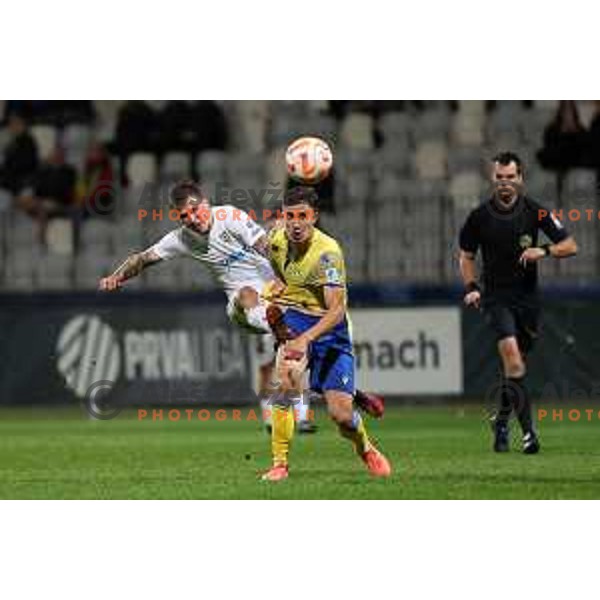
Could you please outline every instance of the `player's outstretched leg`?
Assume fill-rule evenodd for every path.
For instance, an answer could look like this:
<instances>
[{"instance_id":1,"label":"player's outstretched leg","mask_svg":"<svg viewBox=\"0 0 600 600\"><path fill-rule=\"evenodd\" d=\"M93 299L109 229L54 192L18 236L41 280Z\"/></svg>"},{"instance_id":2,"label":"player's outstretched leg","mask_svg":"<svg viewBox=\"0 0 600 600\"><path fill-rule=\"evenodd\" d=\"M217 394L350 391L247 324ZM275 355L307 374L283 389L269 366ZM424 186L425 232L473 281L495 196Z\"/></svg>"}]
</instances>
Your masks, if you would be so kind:
<instances>
[{"instance_id":1,"label":"player's outstretched leg","mask_svg":"<svg viewBox=\"0 0 600 600\"><path fill-rule=\"evenodd\" d=\"M383 416L385 409L385 405L383 397L373 393L365 392L357 389L354 394L354 401L356 406L372 417L379 419Z\"/></svg>"},{"instance_id":2,"label":"player's outstretched leg","mask_svg":"<svg viewBox=\"0 0 600 600\"><path fill-rule=\"evenodd\" d=\"M344 392L330 390L324 393L325 398L331 418L336 422L341 435L351 441L356 452L361 458L372 475L380 477L386 477L390 475L392 470L389 462L386 458L373 444L369 438L363 421L359 412L353 408L352 396Z\"/></svg>"}]
</instances>

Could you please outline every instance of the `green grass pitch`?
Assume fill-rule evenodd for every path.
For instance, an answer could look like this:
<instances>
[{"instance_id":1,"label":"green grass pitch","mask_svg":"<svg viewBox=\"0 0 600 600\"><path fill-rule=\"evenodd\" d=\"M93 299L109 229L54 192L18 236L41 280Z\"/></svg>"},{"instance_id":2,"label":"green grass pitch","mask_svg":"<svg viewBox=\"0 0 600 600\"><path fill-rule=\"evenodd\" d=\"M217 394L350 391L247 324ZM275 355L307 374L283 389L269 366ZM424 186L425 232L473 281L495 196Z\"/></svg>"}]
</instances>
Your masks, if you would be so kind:
<instances>
[{"instance_id":1,"label":"green grass pitch","mask_svg":"<svg viewBox=\"0 0 600 600\"><path fill-rule=\"evenodd\" d=\"M88 421L77 414L55 411L38 416L14 411L0 411L0 498L37 499L319 499L600 498L600 446L597 442L600 422L546 422L541 425L542 454L528 457L519 452L519 440L513 427L513 451L499 456L490 451L490 433L480 409L390 407L383 421L368 421L369 429L393 463L396 472L389 480L373 480L321 410L318 414L319 432L312 436L296 436L292 452L290 480L274 484L259 481L256 474L269 465L268 438L256 422L212 421L149 422L122 415L111 421Z\"/></svg>"}]
</instances>

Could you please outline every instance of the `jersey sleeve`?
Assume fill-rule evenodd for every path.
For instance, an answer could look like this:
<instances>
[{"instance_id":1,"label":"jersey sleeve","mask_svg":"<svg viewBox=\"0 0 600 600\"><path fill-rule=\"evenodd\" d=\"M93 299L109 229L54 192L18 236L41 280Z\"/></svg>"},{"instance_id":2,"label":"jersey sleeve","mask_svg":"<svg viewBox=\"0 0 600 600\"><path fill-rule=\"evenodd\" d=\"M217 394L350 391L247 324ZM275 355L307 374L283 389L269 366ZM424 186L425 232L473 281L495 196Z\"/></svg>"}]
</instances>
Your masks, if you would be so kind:
<instances>
[{"instance_id":1,"label":"jersey sleeve","mask_svg":"<svg viewBox=\"0 0 600 600\"><path fill-rule=\"evenodd\" d=\"M157 256L163 260L170 260L179 256L184 256L188 254L187 250L180 238L178 231L171 231L164 236L147 250L154 252Z\"/></svg>"},{"instance_id":2,"label":"jersey sleeve","mask_svg":"<svg viewBox=\"0 0 600 600\"><path fill-rule=\"evenodd\" d=\"M325 286L344 287L346 284L346 274L343 254L340 248L330 249L324 251L320 254L318 264L313 275L311 283L317 286Z\"/></svg>"},{"instance_id":3,"label":"jersey sleeve","mask_svg":"<svg viewBox=\"0 0 600 600\"><path fill-rule=\"evenodd\" d=\"M459 239L459 245L460 249L466 252L475 254L480 246L480 235L476 215L472 212L467 219L460 232Z\"/></svg>"},{"instance_id":4,"label":"jersey sleeve","mask_svg":"<svg viewBox=\"0 0 600 600\"><path fill-rule=\"evenodd\" d=\"M283 280L283 275L281 267L279 263L280 259L280 243L278 240L278 230L274 228L267 233L268 242L269 246L269 262L277 277Z\"/></svg>"},{"instance_id":5,"label":"jersey sleeve","mask_svg":"<svg viewBox=\"0 0 600 600\"><path fill-rule=\"evenodd\" d=\"M249 247L252 247L261 237L266 235L265 230L243 210L233 207L229 207L230 215L230 225L232 229L243 243Z\"/></svg>"},{"instance_id":6,"label":"jersey sleeve","mask_svg":"<svg viewBox=\"0 0 600 600\"><path fill-rule=\"evenodd\" d=\"M539 221L539 227L552 243L558 243L569 237L569 234L560 220L550 211L543 209L540 210L537 215L542 215Z\"/></svg>"}]
</instances>

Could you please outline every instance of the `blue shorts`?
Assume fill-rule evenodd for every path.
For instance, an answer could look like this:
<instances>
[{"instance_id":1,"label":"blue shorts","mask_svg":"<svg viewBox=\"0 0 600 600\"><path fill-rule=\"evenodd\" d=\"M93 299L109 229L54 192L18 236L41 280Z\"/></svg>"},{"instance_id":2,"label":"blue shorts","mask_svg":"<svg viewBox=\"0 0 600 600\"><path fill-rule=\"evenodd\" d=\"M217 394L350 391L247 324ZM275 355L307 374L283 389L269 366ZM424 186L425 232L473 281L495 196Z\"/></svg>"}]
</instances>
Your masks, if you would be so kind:
<instances>
[{"instance_id":1,"label":"blue shorts","mask_svg":"<svg viewBox=\"0 0 600 600\"><path fill-rule=\"evenodd\" d=\"M308 366L310 373L310 389L318 393L322 393L329 390L345 392L353 396L355 389L355 379L354 358L352 344L347 318L345 318L328 332L309 345ZM319 321L321 317L305 314L293 309L287 309L282 319L294 335L298 335L309 329Z\"/></svg>"}]
</instances>

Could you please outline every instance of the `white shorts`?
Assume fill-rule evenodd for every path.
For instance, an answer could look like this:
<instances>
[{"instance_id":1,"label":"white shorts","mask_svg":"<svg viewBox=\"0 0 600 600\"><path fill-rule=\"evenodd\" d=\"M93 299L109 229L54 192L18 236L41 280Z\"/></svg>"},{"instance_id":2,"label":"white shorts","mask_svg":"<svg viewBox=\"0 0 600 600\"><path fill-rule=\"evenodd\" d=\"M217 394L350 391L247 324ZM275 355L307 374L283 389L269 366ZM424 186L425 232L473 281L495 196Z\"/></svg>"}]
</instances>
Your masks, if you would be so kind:
<instances>
[{"instance_id":1,"label":"white shorts","mask_svg":"<svg viewBox=\"0 0 600 600\"><path fill-rule=\"evenodd\" d=\"M228 317L233 323L251 333L266 334L271 334L271 329L266 316L266 311L268 304L265 300L260 299L258 305L252 308L244 309L237 304L237 295L234 294L230 296L226 310ZM260 289L256 292L260 295Z\"/></svg>"},{"instance_id":2,"label":"white shorts","mask_svg":"<svg viewBox=\"0 0 600 600\"><path fill-rule=\"evenodd\" d=\"M251 334L253 334L250 341L250 349L251 359L254 367L258 367L266 365L274 361L276 354L276 341L271 332L271 329L266 317L267 302L261 299L257 306L250 309L244 309L239 306L236 301L236 296L232 295L229 300L227 307L227 314L231 322Z\"/></svg>"}]
</instances>

